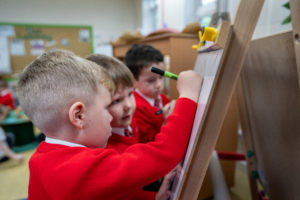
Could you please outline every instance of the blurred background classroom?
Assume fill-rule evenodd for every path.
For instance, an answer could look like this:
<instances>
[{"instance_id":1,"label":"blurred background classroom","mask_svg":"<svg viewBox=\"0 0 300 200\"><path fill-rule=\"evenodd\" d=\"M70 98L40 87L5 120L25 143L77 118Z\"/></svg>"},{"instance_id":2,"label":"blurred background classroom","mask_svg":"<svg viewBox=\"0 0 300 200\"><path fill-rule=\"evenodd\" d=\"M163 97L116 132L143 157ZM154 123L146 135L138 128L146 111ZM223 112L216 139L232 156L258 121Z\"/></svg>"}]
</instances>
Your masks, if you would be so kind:
<instances>
[{"instance_id":1,"label":"blurred background classroom","mask_svg":"<svg viewBox=\"0 0 300 200\"><path fill-rule=\"evenodd\" d=\"M18 100L14 89L17 81L15 74L19 72L37 56L46 51L53 48L61 48L68 49L83 57L93 53L99 53L117 57L122 60L128 48L135 42L150 44L161 50L164 56L167 69L175 73L188 69L193 69L196 60L197 52L192 49L192 45L199 43L198 32L203 26L213 26L218 27L220 20L233 21L239 0L84 0L54 0L50 1L44 0L0 0L0 71L1 79L7 82L8 88L14 99L15 109L11 110L6 119L0 123L7 135L13 135L10 143L12 151L24 155L24 160L5 159L3 154L0 154L1 159L0 166L0 200L23 199L27 197L27 191L29 175L28 166L28 161L39 143L43 138L43 134L35 128L18 107ZM267 36L285 31L292 30L292 24L284 21L290 14L290 10L283 6L288 0L266 0L254 33L253 39ZM251 199L250 189L246 165L246 161L221 160L223 171L232 200L246 200ZM233 100L230 106L216 147L216 151L225 151L236 152L244 154L245 150L238 114L236 102ZM205 179L199 195L199 199L213 199L213 190L208 175ZM174 83L166 81L166 94L171 98L176 98L177 94Z\"/></svg>"}]
</instances>

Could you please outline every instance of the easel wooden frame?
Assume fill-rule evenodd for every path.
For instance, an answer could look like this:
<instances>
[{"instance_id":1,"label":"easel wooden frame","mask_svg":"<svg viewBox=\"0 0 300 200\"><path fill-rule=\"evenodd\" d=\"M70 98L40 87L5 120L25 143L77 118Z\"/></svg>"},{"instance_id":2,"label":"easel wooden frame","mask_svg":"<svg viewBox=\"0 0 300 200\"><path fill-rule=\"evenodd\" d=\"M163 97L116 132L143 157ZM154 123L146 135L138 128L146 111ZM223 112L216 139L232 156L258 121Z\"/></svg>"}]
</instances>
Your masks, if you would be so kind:
<instances>
[{"instance_id":1,"label":"easel wooden frame","mask_svg":"<svg viewBox=\"0 0 300 200\"><path fill-rule=\"evenodd\" d=\"M300 1L298 0L290 0L290 6L291 12L292 24L294 36L294 43L296 58L298 73L299 89L300 87L300 21L297 19L300 19Z\"/></svg>"},{"instance_id":2,"label":"easel wooden frame","mask_svg":"<svg viewBox=\"0 0 300 200\"><path fill-rule=\"evenodd\" d=\"M197 199L212 153L215 147L222 124L229 104L235 88L248 47L261 10L264 2L263 0L241 0L236 15L232 29L232 33L228 34L223 55L220 62L219 68L209 101L200 126L197 135L195 143L193 147L191 155L188 160L187 169L180 184L178 194L174 199L188 199L190 200Z\"/></svg>"},{"instance_id":3,"label":"easel wooden frame","mask_svg":"<svg viewBox=\"0 0 300 200\"><path fill-rule=\"evenodd\" d=\"M286 92L294 93L293 98L289 100L294 103L295 109L286 107L279 113L271 109L270 115L276 116L281 115L286 116L286 113L294 117L289 120L284 117L278 117L276 122L272 118L266 119L274 123L280 121L282 129L276 132L269 128L266 128L265 137L269 136L270 132L278 139L276 135L280 132L282 136L285 135L285 142L298 139L294 137L290 137L291 130L282 130L284 127L294 130L300 115L294 119L297 114L290 114L290 112L299 113L299 104L295 103L299 101L300 71L300 43L299 39L300 25L300 12L300 2L297 0L290 0L290 4L292 20L293 31L286 32L273 35L253 41L249 50L249 59L253 64L249 64L246 59L244 68L245 72L242 72L237 88L238 104L243 135L247 152L247 168L252 198L254 200L259 200L258 181L263 184L265 177L261 177L258 168L258 154L263 153L255 148L262 149L261 144L257 144L258 134L262 140L261 125L254 123L261 119L260 117L255 121L259 113L254 113L258 109L254 104L263 98L266 98L267 94L263 96L253 90L254 86L250 87L251 74L255 74L256 69L251 70L250 67L258 65L257 60L262 65L257 68L262 68L264 73L260 75L262 80L266 79L265 84L270 85L267 87L276 87L282 84L282 88L290 90ZM271 198L286 199L294 198L300 194L295 187L291 185L285 188L285 193L280 196L274 194L278 189L272 188L270 192ZM275 175L278 169L275 169L271 172L266 171L273 174L278 178L270 180L270 185L275 185L280 188L279 193L283 185L289 184L289 180L283 180L281 175ZM282 98L274 98L271 100L278 103L271 106L274 108L285 104ZM284 67L282 70L278 67L271 64L276 63L280 60L289 60L276 65ZM261 47L270 48L270 51L257 51ZM270 163L266 164L259 163L265 166L266 169L270 169ZM299 176L295 175L292 179L299 180ZM275 159L283 159L274 152L271 153L279 157ZM285 44L284 49L281 49L279 44ZM257 94L257 100L250 102L254 98ZM273 80L269 80L271 76L275 76ZM300 154L299 152L289 152L294 154ZM297 76L298 85L297 86L295 76ZM285 69L289 73L282 73ZM273 148L280 149L280 145ZM272 142L264 145L275 144ZM282 96L279 90L278 96ZM281 160L281 162L287 162L287 160ZM266 105L261 103L260 107ZM277 184L281 182L281 187ZM249 77L246 76L249 71ZM282 150L286 152L287 148ZM260 54L265 56L259 57ZM294 167L297 166L295 161ZM268 72L268 78L266 74ZM266 89L262 89L264 92ZM288 169L282 169L283 171ZM254 53L258 55L253 55Z\"/></svg>"},{"instance_id":4,"label":"easel wooden frame","mask_svg":"<svg viewBox=\"0 0 300 200\"><path fill-rule=\"evenodd\" d=\"M240 78L236 89L237 97L237 101L239 113L240 121L243 133L243 139L245 143L246 151L247 157L246 155L247 167L247 172L249 180L250 191L252 199L253 200L259 200L258 191L258 186L256 180L256 179L252 174L253 171L254 173L257 169L256 163L256 157L252 155L254 151L254 147L251 135L250 121L248 117L248 112L247 108L245 104L245 98L243 93L243 89L241 80Z\"/></svg>"}]
</instances>

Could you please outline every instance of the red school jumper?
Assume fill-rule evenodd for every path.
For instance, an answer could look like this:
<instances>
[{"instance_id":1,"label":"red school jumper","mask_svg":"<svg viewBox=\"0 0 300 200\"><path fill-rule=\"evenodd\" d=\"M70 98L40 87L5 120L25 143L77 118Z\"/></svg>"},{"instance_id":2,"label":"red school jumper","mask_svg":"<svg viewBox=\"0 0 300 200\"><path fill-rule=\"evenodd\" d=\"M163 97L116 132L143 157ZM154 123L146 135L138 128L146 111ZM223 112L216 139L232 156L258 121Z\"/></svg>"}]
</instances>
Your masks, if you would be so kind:
<instances>
[{"instance_id":1,"label":"red school jumper","mask_svg":"<svg viewBox=\"0 0 300 200\"><path fill-rule=\"evenodd\" d=\"M183 157L185 152L192 127L197 104L192 100L185 98L179 98L172 114L168 117L166 125L161 128L161 132L155 137L155 141L144 144L135 144L129 147L121 154L114 149L110 149L79 147L71 147L63 145L42 142L34 153L29 162L30 174L28 196L29 200L42 200L53 199L58 200L73 199L71 200L82 199L88 200L101 199L117 200L124 199L136 199L135 188L140 188L157 180L173 169L180 161Z\"/></svg>"},{"instance_id":2,"label":"red school jumper","mask_svg":"<svg viewBox=\"0 0 300 200\"><path fill-rule=\"evenodd\" d=\"M155 114L158 110L157 108L152 105L145 99L139 94L135 91L134 90L134 95L136 103L136 109L133 117L137 124L138 124L139 131L140 137L139 135L140 141L140 142L145 143L149 142L154 140L156 134L160 132L161 127L164 121L164 118L163 113L156 115ZM164 94L160 94L160 95L163 107L164 106L171 101L164 95Z\"/></svg>"},{"instance_id":3,"label":"red school jumper","mask_svg":"<svg viewBox=\"0 0 300 200\"><path fill-rule=\"evenodd\" d=\"M112 132L112 134L108 141L106 148L109 149L113 149L120 153L122 153L131 145L139 143L139 135L138 128L134 120L132 120L131 125L133 136L130 137L121 135L116 133ZM134 194L137 195L133 197L134 199L149 200L154 200L156 196L157 193L155 192L146 191L141 188L135 188Z\"/></svg>"},{"instance_id":4,"label":"red school jumper","mask_svg":"<svg viewBox=\"0 0 300 200\"><path fill-rule=\"evenodd\" d=\"M133 137L123 136L113 132L108 141L106 148L111 149L115 149L117 152L122 153L130 146L139 142L139 135L138 128L134 120L133 119L130 125L134 136Z\"/></svg>"}]
</instances>

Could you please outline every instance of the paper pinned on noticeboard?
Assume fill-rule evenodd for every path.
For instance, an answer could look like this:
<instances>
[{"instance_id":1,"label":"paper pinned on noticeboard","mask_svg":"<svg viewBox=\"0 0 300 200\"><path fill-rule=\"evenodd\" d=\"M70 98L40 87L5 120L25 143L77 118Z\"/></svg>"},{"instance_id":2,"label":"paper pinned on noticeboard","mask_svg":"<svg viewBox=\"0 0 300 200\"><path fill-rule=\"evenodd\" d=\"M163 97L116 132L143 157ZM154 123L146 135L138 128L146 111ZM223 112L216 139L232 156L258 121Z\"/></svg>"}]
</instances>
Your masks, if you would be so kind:
<instances>
[{"instance_id":1,"label":"paper pinned on noticeboard","mask_svg":"<svg viewBox=\"0 0 300 200\"><path fill-rule=\"evenodd\" d=\"M11 73L10 58L8 45L8 41L7 37L3 36L0 36L0 68L0 73L3 74L7 74Z\"/></svg>"}]
</instances>

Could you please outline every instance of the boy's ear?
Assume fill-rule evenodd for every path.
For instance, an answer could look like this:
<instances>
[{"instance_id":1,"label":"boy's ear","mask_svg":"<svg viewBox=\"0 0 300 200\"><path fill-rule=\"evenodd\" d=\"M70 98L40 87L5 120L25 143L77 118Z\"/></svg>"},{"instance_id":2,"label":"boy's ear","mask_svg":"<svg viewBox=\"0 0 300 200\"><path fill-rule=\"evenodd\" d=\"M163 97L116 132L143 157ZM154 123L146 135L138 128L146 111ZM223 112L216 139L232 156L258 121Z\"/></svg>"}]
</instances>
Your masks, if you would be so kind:
<instances>
[{"instance_id":1,"label":"boy's ear","mask_svg":"<svg viewBox=\"0 0 300 200\"><path fill-rule=\"evenodd\" d=\"M84 104L81 102L74 102L69 109L69 119L72 125L79 129L82 129L84 125L85 112L86 108Z\"/></svg>"}]
</instances>

